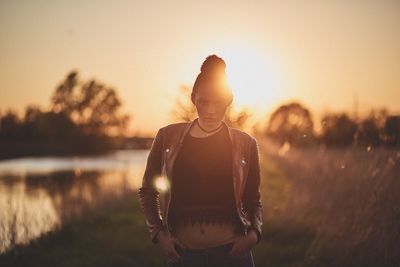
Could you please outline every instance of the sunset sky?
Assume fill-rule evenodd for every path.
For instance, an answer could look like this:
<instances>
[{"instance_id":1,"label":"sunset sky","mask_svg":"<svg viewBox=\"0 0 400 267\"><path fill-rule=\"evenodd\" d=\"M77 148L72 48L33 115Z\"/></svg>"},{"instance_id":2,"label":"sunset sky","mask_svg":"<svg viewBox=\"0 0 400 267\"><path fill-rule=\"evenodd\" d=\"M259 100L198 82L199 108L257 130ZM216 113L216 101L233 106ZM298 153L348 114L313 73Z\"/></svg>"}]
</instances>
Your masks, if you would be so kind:
<instances>
[{"instance_id":1,"label":"sunset sky","mask_svg":"<svg viewBox=\"0 0 400 267\"><path fill-rule=\"evenodd\" d=\"M357 98L359 113L372 108L386 107L393 113L400 112L400 1L392 0L368 1L135 1L15 1L1 0L0 5L0 113L10 108L22 112L27 104L36 104L48 108L52 92L71 70L78 70L83 81L94 78L115 88L123 101L123 109L132 115L131 133L150 134L170 122L170 114L181 85L192 86L206 55L217 54L227 62L228 78L233 89L237 107L246 106L253 107L259 116L270 113L281 104L293 100L299 100L316 114L325 111L352 111Z\"/></svg>"}]
</instances>

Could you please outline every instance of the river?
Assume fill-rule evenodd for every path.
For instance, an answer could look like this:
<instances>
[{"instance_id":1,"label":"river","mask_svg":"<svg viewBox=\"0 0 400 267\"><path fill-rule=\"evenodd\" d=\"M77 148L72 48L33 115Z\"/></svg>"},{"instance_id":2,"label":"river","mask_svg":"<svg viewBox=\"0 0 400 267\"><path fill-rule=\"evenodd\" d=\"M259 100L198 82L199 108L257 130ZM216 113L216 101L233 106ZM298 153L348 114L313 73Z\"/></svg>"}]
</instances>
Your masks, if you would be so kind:
<instances>
[{"instance_id":1,"label":"river","mask_svg":"<svg viewBox=\"0 0 400 267\"><path fill-rule=\"evenodd\" d=\"M5 160L0 161L0 254L11 248L16 244L26 243L63 224L69 220L81 216L87 209L99 207L112 200L120 198L140 187L149 150L120 150L102 156L84 157L34 157Z\"/></svg>"}]
</instances>

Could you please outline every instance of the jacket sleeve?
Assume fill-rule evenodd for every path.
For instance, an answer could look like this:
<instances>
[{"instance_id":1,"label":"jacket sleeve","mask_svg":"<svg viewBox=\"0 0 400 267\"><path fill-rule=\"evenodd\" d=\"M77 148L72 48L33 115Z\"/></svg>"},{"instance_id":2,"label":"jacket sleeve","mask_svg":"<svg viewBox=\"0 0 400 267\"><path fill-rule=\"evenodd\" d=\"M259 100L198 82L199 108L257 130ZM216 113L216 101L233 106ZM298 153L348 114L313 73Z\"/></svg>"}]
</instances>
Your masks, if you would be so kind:
<instances>
[{"instance_id":1,"label":"jacket sleeve","mask_svg":"<svg viewBox=\"0 0 400 267\"><path fill-rule=\"evenodd\" d=\"M159 231L164 230L161 213L160 211L159 194L155 185L155 178L161 175L162 161L162 129L159 129L153 142L147 159L147 163L145 169L142 182L142 186L139 188L138 193L140 205L145 217L147 228L150 233L151 240L154 244L158 243L156 237Z\"/></svg>"},{"instance_id":2,"label":"jacket sleeve","mask_svg":"<svg viewBox=\"0 0 400 267\"><path fill-rule=\"evenodd\" d=\"M262 236L262 226L263 222L262 213L262 206L260 198L260 172L259 153L257 140L253 138L251 143L250 150L249 169L248 176L244 193L243 206L244 210L247 214L251 224L248 230L252 229L256 230L257 234L257 245L260 241Z\"/></svg>"}]
</instances>

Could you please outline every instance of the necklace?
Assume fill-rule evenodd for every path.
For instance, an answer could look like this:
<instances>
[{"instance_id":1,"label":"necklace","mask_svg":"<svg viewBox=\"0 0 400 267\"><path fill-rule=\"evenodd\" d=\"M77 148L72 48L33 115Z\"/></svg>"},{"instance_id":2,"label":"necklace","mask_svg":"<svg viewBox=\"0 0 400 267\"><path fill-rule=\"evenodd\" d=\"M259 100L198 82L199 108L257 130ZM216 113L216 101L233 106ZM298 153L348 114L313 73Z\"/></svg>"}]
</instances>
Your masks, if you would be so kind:
<instances>
[{"instance_id":1,"label":"necklace","mask_svg":"<svg viewBox=\"0 0 400 267\"><path fill-rule=\"evenodd\" d=\"M206 136L209 136L211 132L214 132L219 129L224 125L221 123L222 124L215 129L209 131L204 129L204 128L201 127L199 121L198 123L198 119L197 122L196 120L197 124L202 131L204 131Z\"/></svg>"}]
</instances>

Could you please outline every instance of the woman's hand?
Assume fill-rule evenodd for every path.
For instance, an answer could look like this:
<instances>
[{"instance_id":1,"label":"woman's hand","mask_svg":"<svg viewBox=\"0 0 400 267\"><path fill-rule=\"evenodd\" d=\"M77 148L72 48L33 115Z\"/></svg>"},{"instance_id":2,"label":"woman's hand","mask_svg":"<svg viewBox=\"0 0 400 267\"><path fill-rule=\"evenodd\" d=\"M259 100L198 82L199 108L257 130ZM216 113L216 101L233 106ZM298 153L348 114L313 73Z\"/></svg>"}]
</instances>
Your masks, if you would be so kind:
<instances>
[{"instance_id":1,"label":"woman's hand","mask_svg":"<svg viewBox=\"0 0 400 267\"><path fill-rule=\"evenodd\" d=\"M232 257L238 257L250 251L252 248L257 242L257 235L254 230L250 230L247 235L239 237L234 240L234 243L229 253Z\"/></svg>"},{"instance_id":2,"label":"woman's hand","mask_svg":"<svg viewBox=\"0 0 400 267\"><path fill-rule=\"evenodd\" d=\"M185 247L182 243L168 232L162 231L160 231L157 235L157 239L164 253L169 260L176 261L180 260L181 258L180 254L176 251L175 246L175 244L183 248Z\"/></svg>"}]
</instances>

